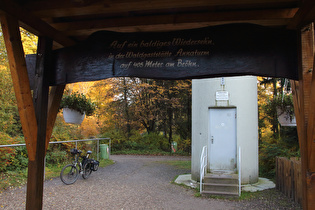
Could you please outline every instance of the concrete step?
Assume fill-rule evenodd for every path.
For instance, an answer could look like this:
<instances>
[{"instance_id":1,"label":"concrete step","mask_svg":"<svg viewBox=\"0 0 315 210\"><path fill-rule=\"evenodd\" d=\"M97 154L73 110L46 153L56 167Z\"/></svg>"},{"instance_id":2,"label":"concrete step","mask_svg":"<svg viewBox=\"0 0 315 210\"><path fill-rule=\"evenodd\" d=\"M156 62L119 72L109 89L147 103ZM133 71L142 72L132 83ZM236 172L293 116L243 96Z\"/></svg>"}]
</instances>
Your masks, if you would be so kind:
<instances>
[{"instance_id":1,"label":"concrete step","mask_svg":"<svg viewBox=\"0 0 315 210\"><path fill-rule=\"evenodd\" d=\"M211 191L202 191L202 194L207 195L211 195L226 196L239 196L239 195L238 193L226 192Z\"/></svg>"},{"instance_id":2,"label":"concrete step","mask_svg":"<svg viewBox=\"0 0 315 210\"><path fill-rule=\"evenodd\" d=\"M203 183L203 190L206 191L212 191L227 192L231 192L238 193L238 184L226 184L210 183Z\"/></svg>"},{"instance_id":3,"label":"concrete step","mask_svg":"<svg viewBox=\"0 0 315 210\"><path fill-rule=\"evenodd\" d=\"M227 184L238 184L238 176L236 174L230 175L219 175L211 174L207 174L204 178L204 183L210 183Z\"/></svg>"},{"instance_id":4,"label":"concrete step","mask_svg":"<svg viewBox=\"0 0 315 210\"><path fill-rule=\"evenodd\" d=\"M238 175L236 174L213 173L211 174L206 174L203 181L203 188L201 193L204 194L212 195L229 196L238 196L238 189L239 191L238 184Z\"/></svg>"}]
</instances>

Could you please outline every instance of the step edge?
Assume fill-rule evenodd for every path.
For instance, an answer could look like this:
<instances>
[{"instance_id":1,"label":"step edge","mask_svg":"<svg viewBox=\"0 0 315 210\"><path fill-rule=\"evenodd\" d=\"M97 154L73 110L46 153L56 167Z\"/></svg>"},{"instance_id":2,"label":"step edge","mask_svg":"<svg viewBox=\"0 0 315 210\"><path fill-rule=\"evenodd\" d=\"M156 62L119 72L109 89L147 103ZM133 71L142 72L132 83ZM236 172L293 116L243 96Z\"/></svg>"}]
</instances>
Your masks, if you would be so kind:
<instances>
[{"instance_id":1,"label":"step edge","mask_svg":"<svg viewBox=\"0 0 315 210\"><path fill-rule=\"evenodd\" d=\"M201 191L201 194L210 194L225 195L232 195L239 196L239 194L237 193L232 192L228 192L214 191Z\"/></svg>"},{"instance_id":2,"label":"step edge","mask_svg":"<svg viewBox=\"0 0 315 210\"><path fill-rule=\"evenodd\" d=\"M235 187L239 187L239 185L237 184L231 184L217 183L201 183L205 186L220 186Z\"/></svg>"},{"instance_id":3,"label":"step edge","mask_svg":"<svg viewBox=\"0 0 315 210\"><path fill-rule=\"evenodd\" d=\"M233 179L238 179L238 177L227 177L221 176L223 177L219 176L204 176L204 179L231 179L235 180Z\"/></svg>"}]
</instances>

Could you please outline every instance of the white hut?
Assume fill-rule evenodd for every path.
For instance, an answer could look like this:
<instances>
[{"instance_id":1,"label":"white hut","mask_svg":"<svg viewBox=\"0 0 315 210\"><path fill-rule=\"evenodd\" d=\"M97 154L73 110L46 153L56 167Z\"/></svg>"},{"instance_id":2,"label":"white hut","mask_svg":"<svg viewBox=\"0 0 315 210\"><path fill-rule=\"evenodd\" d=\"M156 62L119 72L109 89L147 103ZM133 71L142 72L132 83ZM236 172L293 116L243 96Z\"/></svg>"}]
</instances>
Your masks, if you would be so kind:
<instances>
[{"instance_id":1,"label":"white hut","mask_svg":"<svg viewBox=\"0 0 315 210\"><path fill-rule=\"evenodd\" d=\"M241 170L241 184L254 183L258 181L258 115L257 92L257 78L253 76L243 76L241 77L233 77L192 80L192 179L199 181L200 169L200 157L203 146L207 146L208 151L207 166L207 172L218 172L237 173ZM241 169L239 167L239 159L241 160ZM241 151L241 157L239 158L239 148Z\"/></svg>"}]
</instances>

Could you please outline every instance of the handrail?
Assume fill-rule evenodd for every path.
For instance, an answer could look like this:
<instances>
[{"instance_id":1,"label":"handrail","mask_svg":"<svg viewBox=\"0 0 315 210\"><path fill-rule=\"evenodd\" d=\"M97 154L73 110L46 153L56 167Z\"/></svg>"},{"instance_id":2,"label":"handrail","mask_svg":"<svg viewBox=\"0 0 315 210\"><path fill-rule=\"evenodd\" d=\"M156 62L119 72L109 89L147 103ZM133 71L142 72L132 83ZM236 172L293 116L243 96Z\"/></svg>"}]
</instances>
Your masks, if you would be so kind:
<instances>
[{"instance_id":1,"label":"handrail","mask_svg":"<svg viewBox=\"0 0 315 210\"><path fill-rule=\"evenodd\" d=\"M239 147L238 162L239 162L238 165L238 175L239 189L239 196L241 196L241 147Z\"/></svg>"},{"instance_id":2,"label":"handrail","mask_svg":"<svg viewBox=\"0 0 315 210\"><path fill-rule=\"evenodd\" d=\"M75 142L75 148L77 148L77 142L88 141L97 141L97 148L99 148L99 141L102 140L109 140L109 151L111 147L111 139L109 138L94 138L92 139L86 139L74 140L58 141L53 142L49 142L49 144L53 144L66 143ZM0 148L7 147L25 146L27 145L25 144L12 144L10 145L0 145ZM97 149L97 160L99 160L99 149Z\"/></svg>"},{"instance_id":3,"label":"handrail","mask_svg":"<svg viewBox=\"0 0 315 210\"><path fill-rule=\"evenodd\" d=\"M200 161L200 193L202 193L202 181L205 175L207 167L207 146L204 146L202 150Z\"/></svg>"}]
</instances>

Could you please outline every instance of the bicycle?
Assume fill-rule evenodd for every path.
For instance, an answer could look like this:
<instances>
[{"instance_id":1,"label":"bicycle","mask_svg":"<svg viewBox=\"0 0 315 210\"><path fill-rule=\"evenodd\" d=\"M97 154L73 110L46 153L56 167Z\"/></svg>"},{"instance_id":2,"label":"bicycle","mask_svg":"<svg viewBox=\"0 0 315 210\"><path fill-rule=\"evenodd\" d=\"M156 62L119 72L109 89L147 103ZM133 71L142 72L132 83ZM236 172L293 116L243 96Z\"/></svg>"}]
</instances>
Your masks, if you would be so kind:
<instances>
[{"instance_id":1,"label":"bicycle","mask_svg":"<svg viewBox=\"0 0 315 210\"><path fill-rule=\"evenodd\" d=\"M93 160L95 159L88 159L89 155L93 152L89 151L88 150L86 156L81 156L82 151L75 148L70 150L70 154L74 155L74 160L72 164L67 164L69 165L64 166L60 174L60 178L63 183L69 185L75 183L78 178L80 173L84 179L87 179L93 171L97 171L99 166L99 161ZM82 159L80 163L79 158L83 158Z\"/></svg>"}]
</instances>

